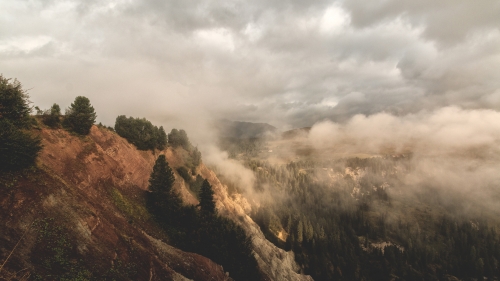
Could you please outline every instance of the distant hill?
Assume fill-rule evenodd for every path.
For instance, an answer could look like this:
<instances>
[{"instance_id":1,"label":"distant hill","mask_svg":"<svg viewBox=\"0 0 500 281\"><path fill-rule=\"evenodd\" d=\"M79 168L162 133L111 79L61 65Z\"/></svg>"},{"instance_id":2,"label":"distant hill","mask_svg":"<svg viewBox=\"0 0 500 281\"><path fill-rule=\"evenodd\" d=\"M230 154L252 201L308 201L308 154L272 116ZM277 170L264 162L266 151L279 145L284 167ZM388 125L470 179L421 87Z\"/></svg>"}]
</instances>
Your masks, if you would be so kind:
<instances>
[{"instance_id":1,"label":"distant hill","mask_svg":"<svg viewBox=\"0 0 500 281\"><path fill-rule=\"evenodd\" d=\"M220 136L226 138L235 138L239 139L254 138L258 138L263 137L267 135L277 133L277 128L269 124L265 123L257 123L236 121L226 120L221 120L214 125L218 131Z\"/></svg>"},{"instance_id":2,"label":"distant hill","mask_svg":"<svg viewBox=\"0 0 500 281\"><path fill-rule=\"evenodd\" d=\"M302 127L304 128L291 129L293 130L286 131L281 134L282 139L290 139L301 136L307 136L311 129L311 127Z\"/></svg>"}]
</instances>

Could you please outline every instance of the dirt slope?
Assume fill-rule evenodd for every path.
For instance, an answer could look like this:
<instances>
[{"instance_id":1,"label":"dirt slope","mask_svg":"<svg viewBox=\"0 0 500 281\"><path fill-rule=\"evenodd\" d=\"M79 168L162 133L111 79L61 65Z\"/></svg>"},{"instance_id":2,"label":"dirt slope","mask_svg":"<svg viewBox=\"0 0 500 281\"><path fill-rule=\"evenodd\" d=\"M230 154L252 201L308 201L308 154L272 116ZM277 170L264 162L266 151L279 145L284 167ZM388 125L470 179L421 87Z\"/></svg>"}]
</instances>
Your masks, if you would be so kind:
<instances>
[{"instance_id":1,"label":"dirt slope","mask_svg":"<svg viewBox=\"0 0 500 281\"><path fill-rule=\"evenodd\" d=\"M140 280L229 280L221 266L202 256L178 250L161 241L166 239L156 227L145 209L142 195L147 186L150 173L156 157L152 152L139 151L112 132L94 126L89 136L81 137L71 135L65 131L44 129L40 131L44 147L38 160L38 168L19 174L2 175L0 179L0 218L3 225L0 230L0 260L2 264L15 247L14 251L0 273L0 280L18 280L29 275L31 279L47 279L53 273L61 275L68 273L84 277L92 272L95 279ZM195 203L196 199L186 190L182 178L177 176L176 187L181 193L185 201ZM163 151L173 167L182 164L175 150Z\"/></svg>"},{"instance_id":2,"label":"dirt slope","mask_svg":"<svg viewBox=\"0 0 500 281\"><path fill-rule=\"evenodd\" d=\"M5 227L0 228L0 262L4 261L25 232L26 234L0 273L0 280L16 280L26 275L34 276L39 273L74 271L85 276L86 269L103 274L101 278L123 280L228 280L223 268L206 258L196 254L184 252L168 245L167 239L155 225L144 207L144 194L154 162L160 152L164 154L173 170L183 165L183 149L169 149L161 152L139 151L125 140L109 130L94 126L88 136L79 137L62 130L42 129L39 133L42 138L44 147L38 159L38 168L20 175L10 175L0 178L0 204L0 217ZM222 185L214 173L202 164L197 171L213 185L219 212L238 222L252 237L255 255L262 271L272 280L313 280L308 276L300 275L292 253L281 250L265 239L259 228L245 212L245 199L229 197L226 187ZM175 188L181 195L186 204L198 204L196 198L188 191L182 177L175 173L176 181ZM72 247L62 254L58 252L60 242L69 241Z\"/></svg>"},{"instance_id":3,"label":"dirt slope","mask_svg":"<svg viewBox=\"0 0 500 281\"><path fill-rule=\"evenodd\" d=\"M248 216L250 206L243 197L232 197L228 196L227 188L223 186L213 171L210 170L202 164L200 167L200 174L210 182L214 190L218 210L220 214L231 218L235 221L239 223L252 238L254 253L260 268L271 280L313 280L310 276L306 275L298 274L299 268L294 259L293 251L287 252L275 246L267 240L257 224Z\"/></svg>"}]
</instances>

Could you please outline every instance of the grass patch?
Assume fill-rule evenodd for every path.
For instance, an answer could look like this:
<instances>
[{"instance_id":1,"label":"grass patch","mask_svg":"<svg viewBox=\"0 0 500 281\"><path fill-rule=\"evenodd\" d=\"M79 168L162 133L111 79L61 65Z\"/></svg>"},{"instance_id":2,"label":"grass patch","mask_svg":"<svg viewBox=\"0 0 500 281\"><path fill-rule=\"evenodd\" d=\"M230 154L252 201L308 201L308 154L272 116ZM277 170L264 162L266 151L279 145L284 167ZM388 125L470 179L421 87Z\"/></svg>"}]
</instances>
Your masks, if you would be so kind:
<instances>
[{"instance_id":1,"label":"grass patch","mask_svg":"<svg viewBox=\"0 0 500 281\"><path fill-rule=\"evenodd\" d=\"M129 198L125 196L116 188L112 187L109 190L111 198L116 207L129 218L129 220L141 221L148 220L150 219L150 215L148 211L145 206L145 202L138 202Z\"/></svg>"}]
</instances>

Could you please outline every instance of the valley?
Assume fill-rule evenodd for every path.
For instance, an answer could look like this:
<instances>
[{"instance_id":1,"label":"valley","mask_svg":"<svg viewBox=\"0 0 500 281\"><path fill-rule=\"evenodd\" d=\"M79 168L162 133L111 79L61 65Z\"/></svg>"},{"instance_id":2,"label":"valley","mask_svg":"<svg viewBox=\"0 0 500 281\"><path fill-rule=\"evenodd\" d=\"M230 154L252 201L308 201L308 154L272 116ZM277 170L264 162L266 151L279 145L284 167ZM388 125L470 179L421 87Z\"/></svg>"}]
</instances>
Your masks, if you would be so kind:
<instances>
[{"instance_id":1,"label":"valley","mask_svg":"<svg viewBox=\"0 0 500 281\"><path fill-rule=\"evenodd\" d=\"M240 191L247 194L252 207L251 216L258 224L267 238L280 248L293 251L303 273L311 275L315 280L456 280L467 280L485 276L494 280L498 274L499 226L498 211L458 188L449 188L447 179L441 179L439 184L428 180L435 175L419 173L421 162L434 158L418 152L414 154L407 148L398 153L388 147L377 152L354 150L351 145L342 143L320 150L311 141L306 132L290 137L288 133L265 140L240 140L227 144L227 149L235 151L231 154L255 175L253 186ZM441 155L450 161L449 155ZM498 196L497 190L490 194Z\"/></svg>"}]
</instances>

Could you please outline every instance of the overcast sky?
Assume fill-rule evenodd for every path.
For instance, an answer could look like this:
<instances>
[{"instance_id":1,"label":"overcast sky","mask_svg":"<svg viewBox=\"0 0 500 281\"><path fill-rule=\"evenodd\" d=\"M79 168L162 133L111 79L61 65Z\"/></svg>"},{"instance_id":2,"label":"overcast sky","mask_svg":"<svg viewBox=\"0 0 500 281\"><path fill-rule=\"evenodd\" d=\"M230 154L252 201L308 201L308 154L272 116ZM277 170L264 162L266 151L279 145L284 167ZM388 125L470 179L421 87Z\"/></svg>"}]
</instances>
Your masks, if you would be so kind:
<instances>
[{"instance_id":1,"label":"overcast sky","mask_svg":"<svg viewBox=\"0 0 500 281\"><path fill-rule=\"evenodd\" d=\"M326 119L341 122L356 114L371 115L382 112L401 116L411 113L436 110L451 105L464 109L500 109L500 1L421 0L417 1L397 0L371 1L352 0L340 1L299 1L291 0L217 1L119 0L114 1L0 0L0 72L6 77L18 78L28 91L34 104L46 109L55 102L65 109L79 94L88 97L97 111L99 121L112 126L117 115L145 117L159 125L178 126L212 118L269 123L283 129L307 126Z\"/></svg>"}]
</instances>

